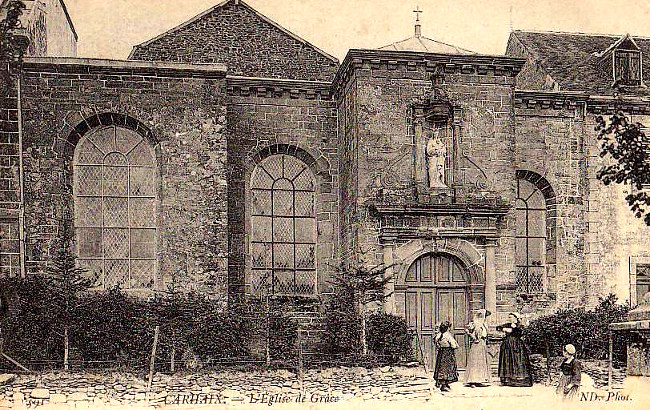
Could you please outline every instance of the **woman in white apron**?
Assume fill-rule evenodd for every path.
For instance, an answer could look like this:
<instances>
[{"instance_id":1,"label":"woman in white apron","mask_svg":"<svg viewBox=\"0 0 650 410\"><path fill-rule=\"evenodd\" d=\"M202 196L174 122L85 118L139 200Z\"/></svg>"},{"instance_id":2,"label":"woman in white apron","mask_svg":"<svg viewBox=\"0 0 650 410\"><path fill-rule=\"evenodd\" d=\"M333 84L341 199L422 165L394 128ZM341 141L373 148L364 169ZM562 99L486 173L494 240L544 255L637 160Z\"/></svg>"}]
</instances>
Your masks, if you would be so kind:
<instances>
[{"instance_id":1,"label":"woman in white apron","mask_svg":"<svg viewBox=\"0 0 650 410\"><path fill-rule=\"evenodd\" d=\"M480 386L484 386L490 383L490 369L486 341L488 335L488 331L485 322L485 318L491 313L483 308L473 313L472 320L467 327L466 330L470 340L470 345L468 357L467 367L465 375L465 385L471 387Z\"/></svg>"}]
</instances>

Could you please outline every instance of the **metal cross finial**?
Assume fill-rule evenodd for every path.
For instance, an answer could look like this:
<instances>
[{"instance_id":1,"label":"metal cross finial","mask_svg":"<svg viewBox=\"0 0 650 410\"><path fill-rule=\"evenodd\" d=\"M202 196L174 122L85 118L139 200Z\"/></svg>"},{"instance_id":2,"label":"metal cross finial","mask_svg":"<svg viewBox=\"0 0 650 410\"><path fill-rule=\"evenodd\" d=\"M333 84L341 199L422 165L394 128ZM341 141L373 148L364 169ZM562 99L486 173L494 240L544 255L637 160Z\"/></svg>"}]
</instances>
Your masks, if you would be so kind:
<instances>
[{"instance_id":1,"label":"metal cross finial","mask_svg":"<svg viewBox=\"0 0 650 410\"><path fill-rule=\"evenodd\" d=\"M420 13L423 13L423 11L419 9L419 5L415 7L417 9L412 12L416 13L416 22L419 22L419 17Z\"/></svg>"}]
</instances>

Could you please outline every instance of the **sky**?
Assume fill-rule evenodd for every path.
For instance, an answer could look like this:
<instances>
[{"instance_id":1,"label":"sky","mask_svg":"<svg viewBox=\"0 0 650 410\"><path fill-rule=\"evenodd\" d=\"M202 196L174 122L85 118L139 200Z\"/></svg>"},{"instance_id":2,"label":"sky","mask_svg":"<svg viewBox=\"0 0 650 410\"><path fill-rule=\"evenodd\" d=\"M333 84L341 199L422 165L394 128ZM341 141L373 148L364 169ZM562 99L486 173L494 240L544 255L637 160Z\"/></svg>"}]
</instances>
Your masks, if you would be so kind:
<instances>
[{"instance_id":1,"label":"sky","mask_svg":"<svg viewBox=\"0 0 650 410\"><path fill-rule=\"evenodd\" d=\"M349 48L376 48L412 36L415 17L413 11L417 5L423 12L420 17L424 36L455 45L483 54L504 54L510 29L599 33L621 35L627 33L650 38L650 0L373 0L244 0L249 5L289 30L342 61ZM127 58L133 46L154 37L217 4L221 0L65 0L79 37L78 57L121 59Z\"/></svg>"}]
</instances>

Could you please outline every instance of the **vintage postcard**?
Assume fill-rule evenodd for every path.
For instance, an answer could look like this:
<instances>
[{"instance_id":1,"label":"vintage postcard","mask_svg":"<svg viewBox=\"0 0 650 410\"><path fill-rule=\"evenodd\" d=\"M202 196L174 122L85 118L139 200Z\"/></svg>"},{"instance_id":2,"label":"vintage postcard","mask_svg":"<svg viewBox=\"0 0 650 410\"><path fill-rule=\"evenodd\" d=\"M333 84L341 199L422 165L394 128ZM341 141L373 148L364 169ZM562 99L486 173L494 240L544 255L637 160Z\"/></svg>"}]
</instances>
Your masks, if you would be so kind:
<instances>
[{"instance_id":1,"label":"vintage postcard","mask_svg":"<svg viewBox=\"0 0 650 410\"><path fill-rule=\"evenodd\" d=\"M357 0L0 0L0 409L66 409L409 408L462 409L541 408L650 409L650 50L650 2L615 0L571 1Z\"/></svg>"}]
</instances>

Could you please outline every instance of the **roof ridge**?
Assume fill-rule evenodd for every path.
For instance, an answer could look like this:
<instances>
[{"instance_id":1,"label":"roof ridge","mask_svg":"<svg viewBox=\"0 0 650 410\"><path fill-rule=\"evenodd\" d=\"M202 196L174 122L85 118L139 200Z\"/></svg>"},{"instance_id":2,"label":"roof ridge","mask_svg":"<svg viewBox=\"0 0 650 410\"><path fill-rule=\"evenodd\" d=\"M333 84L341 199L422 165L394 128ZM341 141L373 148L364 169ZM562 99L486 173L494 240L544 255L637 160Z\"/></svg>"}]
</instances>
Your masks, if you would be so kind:
<instances>
[{"instance_id":1,"label":"roof ridge","mask_svg":"<svg viewBox=\"0 0 650 410\"><path fill-rule=\"evenodd\" d=\"M136 48L145 46L150 44L193 23L197 21L218 9L223 7L229 3L234 2L247 8L264 21L270 24L292 38L312 48L317 52L325 57L338 64L339 60L311 43L285 28L276 22L264 15L242 0L225 0L220 3L198 14L186 21L164 32L153 38L136 45L133 47L128 59L132 58L135 52Z\"/></svg>"},{"instance_id":2,"label":"roof ridge","mask_svg":"<svg viewBox=\"0 0 650 410\"><path fill-rule=\"evenodd\" d=\"M521 33L546 34L560 34L577 36L598 37L610 37L614 38L619 39L627 34L632 38L637 39L641 39L650 40L650 37L643 36L630 34L629 33L617 34L598 33L578 32L557 31L541 30L527 30L519 29L517 30L513 30L512 33L520 32Z\"/></svg>"},{"instance_id":3,"label":"roof ridge","mask_svg":"<svg viewBox=\"0 0 650 410\"><path fill-rule=\"evenodd\" d=\"M459 46L447 43L437 40L425 36L421 36L421 38L424 38L431 41L441 44L461 50L467 52L475 54L477 54L477 53L471 50L460 47Z\"/></svg>"}]
</instances>

